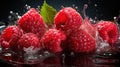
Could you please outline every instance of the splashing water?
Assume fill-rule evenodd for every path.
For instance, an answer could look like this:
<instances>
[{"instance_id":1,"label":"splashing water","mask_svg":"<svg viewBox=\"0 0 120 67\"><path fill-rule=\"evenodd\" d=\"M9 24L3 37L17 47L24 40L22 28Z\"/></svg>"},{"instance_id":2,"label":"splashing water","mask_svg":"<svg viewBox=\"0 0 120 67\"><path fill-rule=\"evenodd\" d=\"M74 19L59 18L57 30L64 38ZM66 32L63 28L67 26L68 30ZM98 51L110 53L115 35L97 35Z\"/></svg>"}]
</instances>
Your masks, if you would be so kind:
<instances>
[{"instance_id":1,"label":"splashing water","mask_svg":"<svg viewBox=\"0 0 120 67\"><path fill-rule=\"evenodd\" d=\"M38 52L40 49L39 48L35 48L35 50L33 46L30 46L32 47L24 48L25 53L24 54L25 59L29 60L33 59L37 59L38 57Z\"/></svg>"},{"instance_id":2,"label":"splashing water","mask_svg":"<svg viewBox=\"0 0 120 67\"><path fill-rule=\"evenodd\" d=\"M21 17L19 14L12 11L10 11L10 15L8 17L9 21L9 25L12 25L17 24L17 20Z\"/></svg>"},{"instance_id":3,"label":"splashing water","mask_svg":"<svg viewBox=\"0 0 120 67\"><path fill-rule=\"evenodd\" d=\"M9 24L9 25L13 25L16 24L17 26L17 21L20 17L21 19L21 17L18 12L16 12L10 11L10 15L8 16ZM28 11L28 10L32 7L26 4L24 7L23 13L24 12Z\"/></svg>"},{"instance_id":4,"label":"splashing water","mask_svg":"<svg viewBox=\"0 0 120 67\"><path fill-rule=\"evenodd\" d=\"M77 11L79 11L78 5L77 7L75 4L72 4L71 8L72 7L73 8ZM61 8L64 8L66 6L61 5Z\"/></svg>"},{"instance_id":5,"label":"splashing water","mask_svg":"<svg viewBox=\"0 0 120 67\"><path fill-rule=\"evenodd\" d=\"M112 49L109 43L102 39L99 35L99 34L97 30L96 36L96 40L97 44L96 49L96 54L104 57L104 56L108 56L109 57L113 55L114 53L113 54Z\"/></svg>"},{"instance_id":6,"label":"splashing water","mask_svg":"<svg viewBox=\"0 0 120 67\"><path fill-rule=\"evenodd\" d=\"M20 17L21 18L20 14L17 12L10 11L10 15L8 16L9 24L9 25L13 25L16 24L17 26L17 21ZM27 11L32 7L26 4L24 7L23 13L27 12ZM40 6L37 6L36 10L39 12L40 12ZM21 13L22 13L22 12L21 11Z\"/></svg>"},{"instance_id":7,"label":"splashing water","mask_svg":"<svg viewBox=\"0 0 120 67\"><path fill-rule=\"evenodd\" d=\"M87 17L86 12L87 7L88 9L88 5L86 4L85 3L82 10L83 18L86 18Z\"/></svg>"},{"instance_id":8,"label":"splashing water","mask_svg":"<svg viewBox=\"0 0 120 67\"><path fill-rule=\"evenodd\" d=\"M27 10L28 10L32 7L26 4L24 8Z\"/></svg>"},{"instance_id":9,"label":"splashing water","mask_svg":"<svg viewBox=\"0 0 120 67\"><path fill-rule=\"evenodd\" d=\"M2 52L2 48L0 44L0 54Z\"/></svg>"},{"instance_id":10,"label":"splashing water","mask_svg":"<svg viewBox=\"0 0 120 67\"><path fill-rule=\"evenodd\" d=\"M78 6L74 6L76 5L74 4L71 6L78 11Z\"/></svg>"}]
</instances>

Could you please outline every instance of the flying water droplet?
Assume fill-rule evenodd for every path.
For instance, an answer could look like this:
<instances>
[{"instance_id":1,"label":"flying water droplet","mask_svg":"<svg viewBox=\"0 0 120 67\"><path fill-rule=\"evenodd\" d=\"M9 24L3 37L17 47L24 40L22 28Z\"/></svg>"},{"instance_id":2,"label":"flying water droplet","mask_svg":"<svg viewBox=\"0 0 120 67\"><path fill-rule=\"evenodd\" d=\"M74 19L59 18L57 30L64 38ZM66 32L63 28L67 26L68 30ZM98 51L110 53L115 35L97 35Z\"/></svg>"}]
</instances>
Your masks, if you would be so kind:
<instances>
[{"instance_id":1,"label":"flying water droplet","mask_svg":"<svg viewBox=\"0 0 120 67\"><path fill-rule=\"evenodd\" d=\"M17 12L10 11L10 15L8 16L9 24L10 25L12 25L17 24L17 20L21 17Z\"/></svg>"},{"instance_id":2,"label":"flying water droplet","mask_svg":"<svg viewBox=\"0 0 120 67\"><path fill-rule=\"evenodd\" d=\"M28 11L29 9L32 7L26 4L25 7Z\"/></svg>"},{"instance_id":3,"label":"flying water droplet","mask_svg":"<svg viewBox=\"0 0 120 67\"><path fill-rule=\"evenodd\" d=\"M95 7L97 7L97 4L94 4Z\"/></svg>"},{"instance_id":4,"label":"flying water droplet","mask_svg":"<svg viewBox=\"0 0 120 67\"><path fill-rule=\"evenodd\" d=\"M74 3L72 6L72 8L73 8L77 11L79 11L78 6L77 7Z\"/></svg>"},{"instance_id":5,"label":"flying water droplet","mask_svg":"<svg viewBox=\"0 0 120 67\"><path fill-rule=\"evenodd\" d=\"M13 14L13 11L10 11L10 14Z\"/></svg>"},{"instance_id":6,"label":"flying water droplet","mask_svg":"<svg viewBox=\"0 0 120 67\"><path fill-rule=\"evenodd\" d=\"M61 8L64 8L63 4L62 6L61 4Z\"/></svg>"},{"instance_id":7,"label":"flying water droplet","mask_svg":"<svg viewBox=\"0 0 120 67\"><path fill-rule=\"evenodd\" d=\"M40 6L37 6L36 10L40 13L40 8L41 10Z\"/></svg>"}]
</instances>

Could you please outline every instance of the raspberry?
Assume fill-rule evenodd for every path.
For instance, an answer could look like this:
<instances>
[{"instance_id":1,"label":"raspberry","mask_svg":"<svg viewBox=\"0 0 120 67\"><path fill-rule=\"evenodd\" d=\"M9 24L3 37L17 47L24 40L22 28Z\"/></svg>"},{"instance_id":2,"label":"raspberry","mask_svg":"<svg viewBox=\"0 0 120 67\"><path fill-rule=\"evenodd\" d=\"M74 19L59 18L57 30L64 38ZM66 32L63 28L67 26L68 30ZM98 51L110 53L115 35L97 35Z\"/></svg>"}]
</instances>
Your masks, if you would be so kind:
<instances>
[{"instance_id":1,"label":"raspberry","mask_svg":"<svg viewBox=\"0 0 120 67\"><path fill-rule=\"evenodd\" d=\"M91 53L95 50L96 46L95 33L96 35L96 29L95 29L87 18L85 18L84 22L82 24L79 29L73 32L70 36L68 40L69 44L69 46L70 50L76 53Z\"/></svg>"},{"instance_id":2,"label":"raspberry","mask_svg":"<svg viewBox=\"0 0 120 67\"><path fill-rule=\"evenodd\" d=\"M69 49L74 52L77 53L90 53L94 51L95 50L96 44L95 38L91 37L93 36L91 35L84 30L80 29L78 30L77 30L73 33L71 35L69 39Z\"/></svg>"},{"instance_id":3,"label":"raspberry","mask_svg":"<svg viewBox=\"0 0 120 67\"><path fill-rule=\"evenodd\" d=\"M119 34L118 32L119 32L118 29L117 25L114 23L110 21L101 21L96 24L95 25L98 29L99 34L102 39L110 44L115 43L117 40L118 42L118 38Z\"/></svg>"},{"instance_id":4,"label":"raspberry","mask_svg":"<svg viewBox=\"0 0 120 67\"><path fill-rule=\"evenodd\" d=\"M40 49L41 47L40 41L37 35L33 33L25 33L27 34L23 34L18 41L18 44L17 42L19 50L24 51L25 47L26 48L32 47L32 50L36 49Z\"/></svg>"},{"instance_id":5,"label":"raspberry","mask_svg":"<svg viewBox=\"0 0 120 67\"><path fill-rule=\"evenodd\" d=\"M12 48L16 48L17 44L17 42L22 35L23 31L22 33L22 30L15 25L11 26L9 26L3 30L2 34L1 35L1 41L0 41L2 46L4 47L2 48L10 48L8 47Z\"/></svg>"},{"instance_id":6,"label":"raspberry","mask_svg":"<svg viewBox=\"0 0 120 67\"><path fill-rule=\"evenodd\" d=\"M66 7L62 9L61 9L57 14L54 19L54 22L57 28L58 29L63 31L67 36L72 32L78 28L79 28L82 22L82 18L80 14L74 9L70 7Z\"/></svg>"},{"instance_id":7,"label":"raspberry","mask_svg":"<svg viewBox=\"0 0 120 67\"><path fill-rule=\"evenodd\" d=\"M58 30L54 29L49 29L43 36L41 40L41 42L44 46L47 51L48 49L48 51L56 53L57 52L61 52L62 51L61 44L63 40L64 42L66 38L65 34Z\"/></svg>"},{"instance_id":8,"label":"raspberry","mask_svg":"<svg viewBox=\"0 0 120 67\"><path fill-rule=\"evenodd\" d=\"M26 33L30 33L31 32L36 34L41 38L46 30L46 24L45 24L43 19L41 15L33 8L32 8L24 14L18 21L18 26L23 29L24 32Z\"/></svg>"}]
</instances>

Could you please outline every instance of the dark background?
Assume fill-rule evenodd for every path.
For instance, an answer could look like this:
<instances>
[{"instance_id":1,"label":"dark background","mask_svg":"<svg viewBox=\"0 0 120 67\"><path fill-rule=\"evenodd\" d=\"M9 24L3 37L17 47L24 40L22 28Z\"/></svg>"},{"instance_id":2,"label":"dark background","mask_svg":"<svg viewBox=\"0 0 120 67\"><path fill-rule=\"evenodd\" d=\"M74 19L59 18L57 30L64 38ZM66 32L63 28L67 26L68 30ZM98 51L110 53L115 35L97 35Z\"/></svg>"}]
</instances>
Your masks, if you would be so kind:
<instances>
[{"instance_id":1,"label":"dark background","mask_svg":"<svg viewBox=\"0 0 120 67\"><path fill-rule=\"evenodd\" d=\"M113 20L114 15L115 16L119 16L118 15L120 11L119 5L120 6L118 1L120 0L46 0L48 4L54 7L55 9L60 10L62 5L65 6L72 6L74 3L77 7L78 5L78 9L81 14L82 9L84 4L88 4L87 15L90 17L94 18L95 16L99 18L98 19ZM10 11L17 12L21 15L23 15L25 11L24 12L25 8L26 3L27 4L31 6L32 7L37 7L39 5L40 7L43 3L43 0L1 0L0 5L0 21L8 21L8 15L10 15ZM98 6L95 6L96 5Z\"/></svg>"}]
</instances>

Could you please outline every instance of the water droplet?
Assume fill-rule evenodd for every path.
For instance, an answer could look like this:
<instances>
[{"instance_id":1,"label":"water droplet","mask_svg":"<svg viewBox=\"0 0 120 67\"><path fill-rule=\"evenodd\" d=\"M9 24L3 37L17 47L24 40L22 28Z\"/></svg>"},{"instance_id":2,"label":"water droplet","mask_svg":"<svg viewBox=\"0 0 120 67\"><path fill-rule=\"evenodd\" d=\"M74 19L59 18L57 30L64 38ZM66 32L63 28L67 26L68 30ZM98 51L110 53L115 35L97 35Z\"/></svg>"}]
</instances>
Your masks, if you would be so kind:
<instances>
[{"instance_id":1,"label":"water droplet","mask_svg":"<svg viewBox=\"0 0 120 67\"><path fill-rule=\"evenodd\" d=\"M77 11L79 11L78 8L79 7L74 4L72 4L72 8L73 8Z\"/></svg>"},{"instance_id":2,"label":"water droplet","mask_svg":"<svg viewBox=\"0 0 120 67\"><path fill-rule=\"evenodd\" d=\"M5 53L4 56L11 56L13 54L9 53Z\"/></svg>"},{"instance_id":3,"label":"water droplet","mask_svg":"<svg viewBox=\"0 0 120 67\"><path fill-rule=\"evenodd\" d=\"M61 4L61 8L64 8L63 4L62 6Z\"/></svg>"},{"instance_id":4,"label":"water droplet","mask_svg":"<svg viewBox=\"0 0 120 67\"><path fill-rule=\"evenodd\" d=\"M2 48L0 44L0 54L2 52Z\"/></svg>"},{"instance_id":5,"label":"water droplet","mask_svg":"<svg viewBox=\"0 0 120 67\"><path fill-rule=\"evenodd\" d=\"M16 21L21 17L18 12L16 12L10 11L10 15L8 17L9 22L8 20L9 24L9 25L13 25L18 23Z\"/></svg>"},{"instance_id":6,"label":"water droplet","mask_svg":"<svg viewBox=\"0 0 120 67\"><path fill-rule=\"evenodd\" d=\"M87 9L88 5L89 4L84 4L84 8Z\"/></svg>"},{"instance_id":7,"label":"water droplet","mask_svg":"<svg viewBox=\"0 0 120 67\"><path fill-rule=\"evenodd\" d=\"M78 9L77 5L75 8L76 9Z\"/></svg>"},{"instance_id":8,"label":"water droplet","mask_svg":"<svg viewBox=\"0 0 120 67\"><path fill-rule=\"evenodd\" d=\"M50 56L50 53L48 51L44 51L44 54L42 54L46 57Z\"/></svg>"},{"instance_id":9,"label":"water droplet","mask_svg":"<svg viewBox=\"0 0 120 67\"><path fill-rule=\"evenodd\" d=\"M40 13L40 6L37 6L36 10Z\"/></svg>"},{"instance_id":10,"label":"water droplet","mask_svg":"<svg viewBox=\"0 0 120 67\"><path fill-rule=\"evenodd\" d=\"M11 19L13 17L10 15L9 14L8 19Z\"/></svg>"},{"instance_id":11,"label":"water droplet","mask_svg":"<svg viewBox=\"0 0 120 67\"><path fill-rule=\"evenodd\" d=\"M74 54L74 52L71 52L70 55L73 56Z\"/></svg>"},{"instance_id":12,"label":"water droplet","mask_svg":"<svg viewBox=\"0 0 120 67\"><path fill-rule=\"evenodd\" d=\"M95 7L97 7L97 4L94 4Z\"/></svg>"},{"instance_id":13,"label":"water droplet","mask_svg":"<svg viewBox=\"0 0 120 67\"><path fill-rule=\"evenodd\" d=\"M28 10L32 7L26 4L25 6L25 10L26 9Z\"/></svg>"},{"instance_id":14,"label":"water droplet","mask_svg":"<svg viewBox=\"0 0 120 67\"><path fill-rule=\"evenodd\" d=\"M75 4L73 4L72 7L75 7Z\"/></svg>"},{"instance_id":15,"label":"water droplet","mask_svg":"<svg viewBox=\"0 0 120 67\"><path fill-rule=\"evenodd\" d=\"M10 11L10 14L14 13L12 12L14 11Z\"/></svg>"}]
</instances>

